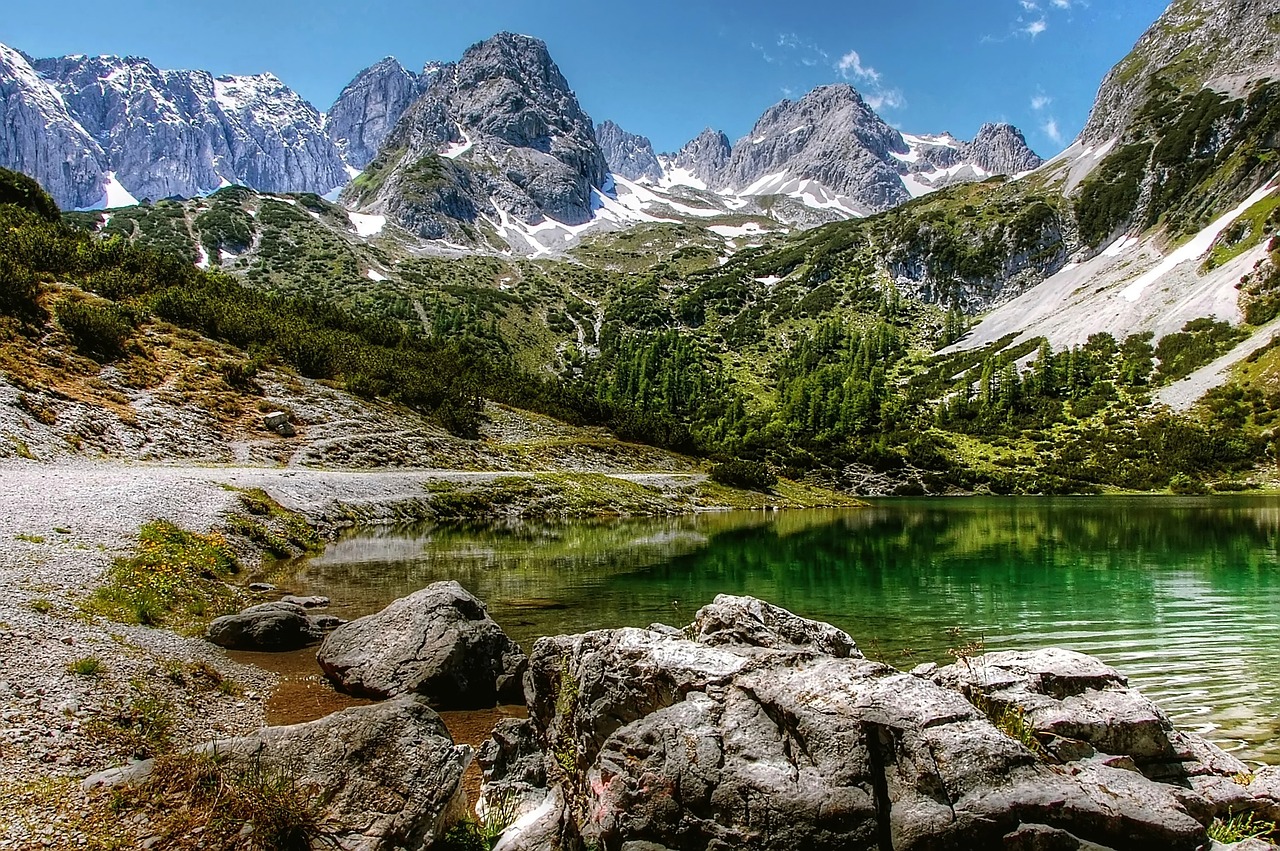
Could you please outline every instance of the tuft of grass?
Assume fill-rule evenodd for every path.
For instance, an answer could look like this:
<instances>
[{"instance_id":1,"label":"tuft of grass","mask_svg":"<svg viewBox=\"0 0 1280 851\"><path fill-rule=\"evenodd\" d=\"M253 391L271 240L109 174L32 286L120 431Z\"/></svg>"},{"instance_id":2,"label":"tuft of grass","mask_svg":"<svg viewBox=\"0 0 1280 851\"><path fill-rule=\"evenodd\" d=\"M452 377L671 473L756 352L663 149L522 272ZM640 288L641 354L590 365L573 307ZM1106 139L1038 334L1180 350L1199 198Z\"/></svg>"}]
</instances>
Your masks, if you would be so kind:
<instances>
[{"instance_id":1,"label":"tuft of grass","mask_svg":"<svg viewBox=\"0 0 1280 851\"><path fill-rule=\"evenodd\" d=\"M228 519L227 526L229 531L243 536L278 558L286 558L296 554L317 551L323 546L320 536L302 515L284 508L262 489L239 490L241 507L248 515L234 515Z\"/></svg>"},{"instance_id":2,"label":"tuft of grass","mask_svg":"<svg viewBox=\"0 0 1280 851\"><path fill-rule=\"evenodd\" d=\"M131 683L133 694L128 703L120 705L105 717L88 722L85 727L86 733L104 742L121 753L139 759L154 757L171 750L174 719L174 706L167 698L136 681Z\"/></svg>"},{"instance_id":3,"label":"tuft of grass","mask_svg":"<svg viewBox=\"0 0 1280 851\"><path fill-rule=\"evenodd\" d=\"M241 687L233 680L224 676L217 668L203 660L184 661L175 659L169 661L164 665L162 673L167 680L175 685L192 688L199 691L214 690L225 695L237 695L241 693Z\"/></svg>"},{"instance_id":4,"label":"tuft of grass","mask_svg":"<svg viewBox=\"0 0 1280 851\"><path fill-rule=\"evenodd\" d=\"M139 547L134 555L117 559L107 571L106 580L86 602L86 609L121 622L152 626L197 627L213 617L236 611L245 593L227 583L239 572L238 562L222 536L216 533L200 534L184 530L167 520L147 522L141 529Z\"/></svg>"},{"instance_id":5,"label":"tuft of grass","mask_svg":"<svg viewBox=\"0 0 1280 851\"><path fill-rule=\"evenodd\" d=\"M1275 822L1262 819L1252 812L1229 815L1228 819L1215 818L1206 831L1211 839L1225 844L1229 844L1251 839L1264 839L1275 836L1280 830Z\"/></svg>"},{"instance_id":6,"label":"tuft of grass","mask_svg":"<svg viewBox=\"0 0 1280 851\"><path fill-rule=\"evenodd\" d=\"M308 851L321 836L320 800L314 789L306 786L288 769L258 757L250 760L229 760L216 755L168 754L158 757L152 774L142 783L115 791L109 805L116 814L130 814L146 823L150 834L160 839L157 846L180 851L277 849L281 851Z\"/></svg>"},{"instance_id":7,"label":"tuft of grass","mask_svg":"<svg viewBox=\"0 0 1280 851\"><path fill-rule=\"evenodd\" d=\"M33 544L44 544L46 540L43 536L22 533L15 535L15 540Z\"/></svg>"},{"instance_id":8,"label":"tuft of grass","mask_svg":"<svg viewBox=\"0 0 1280 851\"><path fill-rule=\"evenodd\" d=\"M32 610L39 614L46 615L52 611L53 605L47 598L36 598L31 601L29 605Z\"/></svg>"},{"instance_id":9,"label":"tuft of grass","mask_svg":"<svg viewBox=\"0 0 1280 851\"><path fill-rule=\"evenodd\" d=\"M91 677L97 677L103 670L103 666L101 660L96 657L89 656L77 659L68 665L68 672L78 676Z\"/></svg>"}]
</instances>

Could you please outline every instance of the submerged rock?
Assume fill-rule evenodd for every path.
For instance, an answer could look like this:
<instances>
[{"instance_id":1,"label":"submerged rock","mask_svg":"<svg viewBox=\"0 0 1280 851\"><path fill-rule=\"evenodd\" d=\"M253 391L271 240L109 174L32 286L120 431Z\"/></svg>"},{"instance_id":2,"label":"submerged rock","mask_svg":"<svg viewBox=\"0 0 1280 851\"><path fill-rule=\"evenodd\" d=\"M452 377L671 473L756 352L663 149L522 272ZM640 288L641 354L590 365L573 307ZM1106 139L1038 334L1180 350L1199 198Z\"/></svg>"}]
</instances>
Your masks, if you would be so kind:
<instances>
[{"instance_id":1,"label":"submerged rock","mask_svg":"<svg viewBox=\"0 0 1280 851\"><path fill-rule=\"evenodd\" d=\"M533 849L594 846L611 851L683 849L899 849L970 848L1195 850L1207 844L1205 824L1233 808L1265 809L1274 778L1260 773L1252 790L1237 783L1238 762L1199 737L1176 731L1159 708L1128 687L1122 675L1092 658L1063 651L991 655L956 667L919 669L911 675L863 658L847 633L752 598L720 596L685 631L622 629L540 639L533 649L527 681L530 720L502 725L482 751L485 802L517 801L520 819L499 848ZM1000 731L988 715L1019 706L1027 738Z\"/></svg>"},{"instance_id":2,"label":"submerged rock","mask_svg":"<svg viewBox=\"0 0 1280 851\"><path fill-rule=\"evenodd\" d=\"M309 617L301 606L285 602L272 602L252 606L239 613L216 618L209 625L206 636L211 642L227 649L248 651L285 652L296 650L319 641L323 634L323 628Z\"/></svg>"},{"instance_id":3,"label":"submerged rock","mask_svg":"<svg viewBox=\"0 0 1280 851\"><path fill-rule=\"evenodd\" d=\"M523 703L522 679L528 658L488 615L485 605L454 581L439 582L394 602L382 611L338 627L325 640L316 656L322 669L339 689L353 695L379 699L410 693L424 695L437 709L484 709L500 702Z\"/></svg>"}]
</instances>

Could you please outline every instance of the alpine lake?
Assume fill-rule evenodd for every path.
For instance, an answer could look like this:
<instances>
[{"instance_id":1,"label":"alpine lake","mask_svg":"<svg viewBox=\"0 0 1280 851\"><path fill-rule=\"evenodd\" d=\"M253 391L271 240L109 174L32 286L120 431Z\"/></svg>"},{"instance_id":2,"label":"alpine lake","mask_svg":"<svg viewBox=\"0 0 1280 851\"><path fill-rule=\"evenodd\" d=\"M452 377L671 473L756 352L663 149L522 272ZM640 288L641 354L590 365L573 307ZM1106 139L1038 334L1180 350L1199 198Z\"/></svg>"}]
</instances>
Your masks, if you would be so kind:
<instances>
[{"instance_id":1,"label":"alpine lake","mask_svg":"<svg viewBox=\"0 0 1280 851\"><path fill-rule=\"evenodd\" d=\"M681 627L719 593L752 595L847 630L866 655L908 670L921 662L951 663L956 652L1059 646L1099 656L1162 706L1179 726L1200 732L1247 761L1280 763L1280 497L1217 496L1209 498L1141 497L893 499L850 510L716 513L679 517L360 530L294 566L293 590L332 597L333 615L360 617L438 580L455 579L486 602L494 619L528 651L538 636L659 622Z\"/></svg>"}]
</instances>

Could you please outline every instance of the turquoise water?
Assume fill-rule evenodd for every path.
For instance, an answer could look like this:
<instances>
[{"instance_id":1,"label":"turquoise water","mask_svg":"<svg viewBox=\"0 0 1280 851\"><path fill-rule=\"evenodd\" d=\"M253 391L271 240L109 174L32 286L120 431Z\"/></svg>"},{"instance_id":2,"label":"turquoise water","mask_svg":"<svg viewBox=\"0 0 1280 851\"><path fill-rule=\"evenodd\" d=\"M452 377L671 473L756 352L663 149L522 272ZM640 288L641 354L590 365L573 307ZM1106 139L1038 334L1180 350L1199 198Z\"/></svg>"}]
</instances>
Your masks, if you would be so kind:
<instances>
[{"instance_id":1,"label":"turquoise water","mask_svg":"<svg viewBox=\"0 0 1280 851\"><path fill-rule=\"evenodd\" d=\"M660 621L681 626L718 593L751 594L848 630L867 654L907 668L922 661L950 661L948 649L976 640L992 650L1056 645L1097 655L1123 672L1185 727L1198 730L1246 758L1280 763L1280 498L1089 497L879 501L857 510L718 514L681 518L365 531L340 541L298 568L299 591L331 595L338 614L361 616L438 579L455 578L487 602L493 615L517 640L527 643L540 635Z\"/></svg>"}]
</instances>

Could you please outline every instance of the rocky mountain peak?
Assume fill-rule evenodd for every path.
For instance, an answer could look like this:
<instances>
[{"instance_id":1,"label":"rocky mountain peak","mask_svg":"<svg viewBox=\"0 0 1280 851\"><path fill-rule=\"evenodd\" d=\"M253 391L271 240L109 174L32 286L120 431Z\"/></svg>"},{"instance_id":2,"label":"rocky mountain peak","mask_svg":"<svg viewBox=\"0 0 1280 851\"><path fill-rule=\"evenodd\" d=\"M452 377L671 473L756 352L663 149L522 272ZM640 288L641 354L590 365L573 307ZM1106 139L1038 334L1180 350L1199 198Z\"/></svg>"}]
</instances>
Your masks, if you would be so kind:
<instances>
[{"instance_id":1,"label":"rocky mountain peak","mask_svg":"<svg viewBox=\"0 0 1280 851\"><path fill-rule=\"evenodd\" d=\"M986 123L981 127L973 141L960 144L961 158L992 174L1016 175L1037 168L1045 162L1029 146L1022 131L1008 123Z\"/></svg>"},{"instance_id":2,"label":"rocky mountain peak","mask_svg":"<svg viewBox=\"0 0 1280 851\"><path fill-rule=\"evenodd\" d=\"M689 176L707 186L717 185L721 175L728 163L732 152L732 146L727 136L722 132L708 127L686 145L673 157L669 157L672 167L683 171Z\"/></svg>"},{"instance_id":3,"label":"rocky mountain peak","mask_svg":"<svg viewBox=\"0 0 1280 851\"><path fill-rule=\"evenodd\" d=\"M486 217L505 232L507 219L534 226L549 217L567 225L586 223L592 216L593 190L604 185L609 172L592 124L542 41L524 35L501 33L468 49L457 63L439 67L388 136L381 155L369 166L386 175L371 194L358 186L347 195L351 201L386 213L427 238L462 234L462 225Z\"/></svg>"},{"instance_id":4,"label":"rocky mountain peak","mask_svg":"<svg viewBox=\"0 0 1280 851\"><path fill-rule=\"evenodd\" d=\"M162 70L143 57L75 55L37 60L30 64L81 133L97 142L97 172L113 175L120 189L113 198L128 204L135 198L192 197L229 184L243 184L266 191L329 191L347 180L342 160L321 126L321 115L273 74L216 77L203 70ZM85 206L111 202L100 179L84 174L73 191L54 191L60 203ZM83 203L88 196L96 194L98 201Z\"/></svg>"},{"instance_id":5,"label":"rocky mountain peak","mask_svg":"<svg viewBox=\"0 0 1280 851\"><path fill-rule=\"evenodd\" d=\"M882 120L853 87L843 83L818 87L796 101L784 100L766 110L748 135L736 143L729 162L721 178L724 185L746 194L759 194L760 184L779 182L783 178L814 181L847 200L851 211L870 212L886 209L910 197L890 162L892 152L906 153L908 149L900 133Z\"/></svg>"},{"instance_id":6,"label":"rocky mountain peak","mask_svg":"<svg viewBox=\"0 0 1280 851\"><path fill-rule=\"evenodd\" d=\"M656 183L662 180L663 170L653 149L651 141L646 137L627 132L612 121L607 120L596 127L596 137L611 171L631 181L645 180Z\"/></svg>"},{"instance_id":7,"label":"rocky mountain peak","mask_svg":"<svg viewBox=\"0 0 1280 851\"><path fill-rule=\"evenodd\" d=\"M440 69L439 64L427 64L421 76L407 70L393 57L386 57L358 74L342 91L325 117L325 128L348 164L361 170L375 157L382 144L408 106L420 95L426 78Z\"/></svg>"},{"instance_id":8,"label":"rocky mountain peak","mask_svg":"<svg viewBox=\"0 0 1280 851\"><path fill-rule=\"evenodd\" d=\"M60 92L46 81L24 54L0 43L0 164L32 176L51 194L59 205L68 209L90 207L100 204L104 196L105 176L103 166L105 156L101 146L71 115Z\"/></svg>"},{"instance_id":9,"label":"rocky mountain peak","mask_svg":"<svg viewBox=\"0 0 1280 851\"><path fill-rule=\"evenodd\" d=\"M1089 119L1079 139L1085 145L1099 145L1121 134L1147 99L1151 83L1158 78L1180 91L1192 92L1205 86L1238 95L1253 81L1280 78L1280 6L1273 0L1176 0L1144 34L1132 50L1103 80Z\"/></svg>"}]
</instances>

